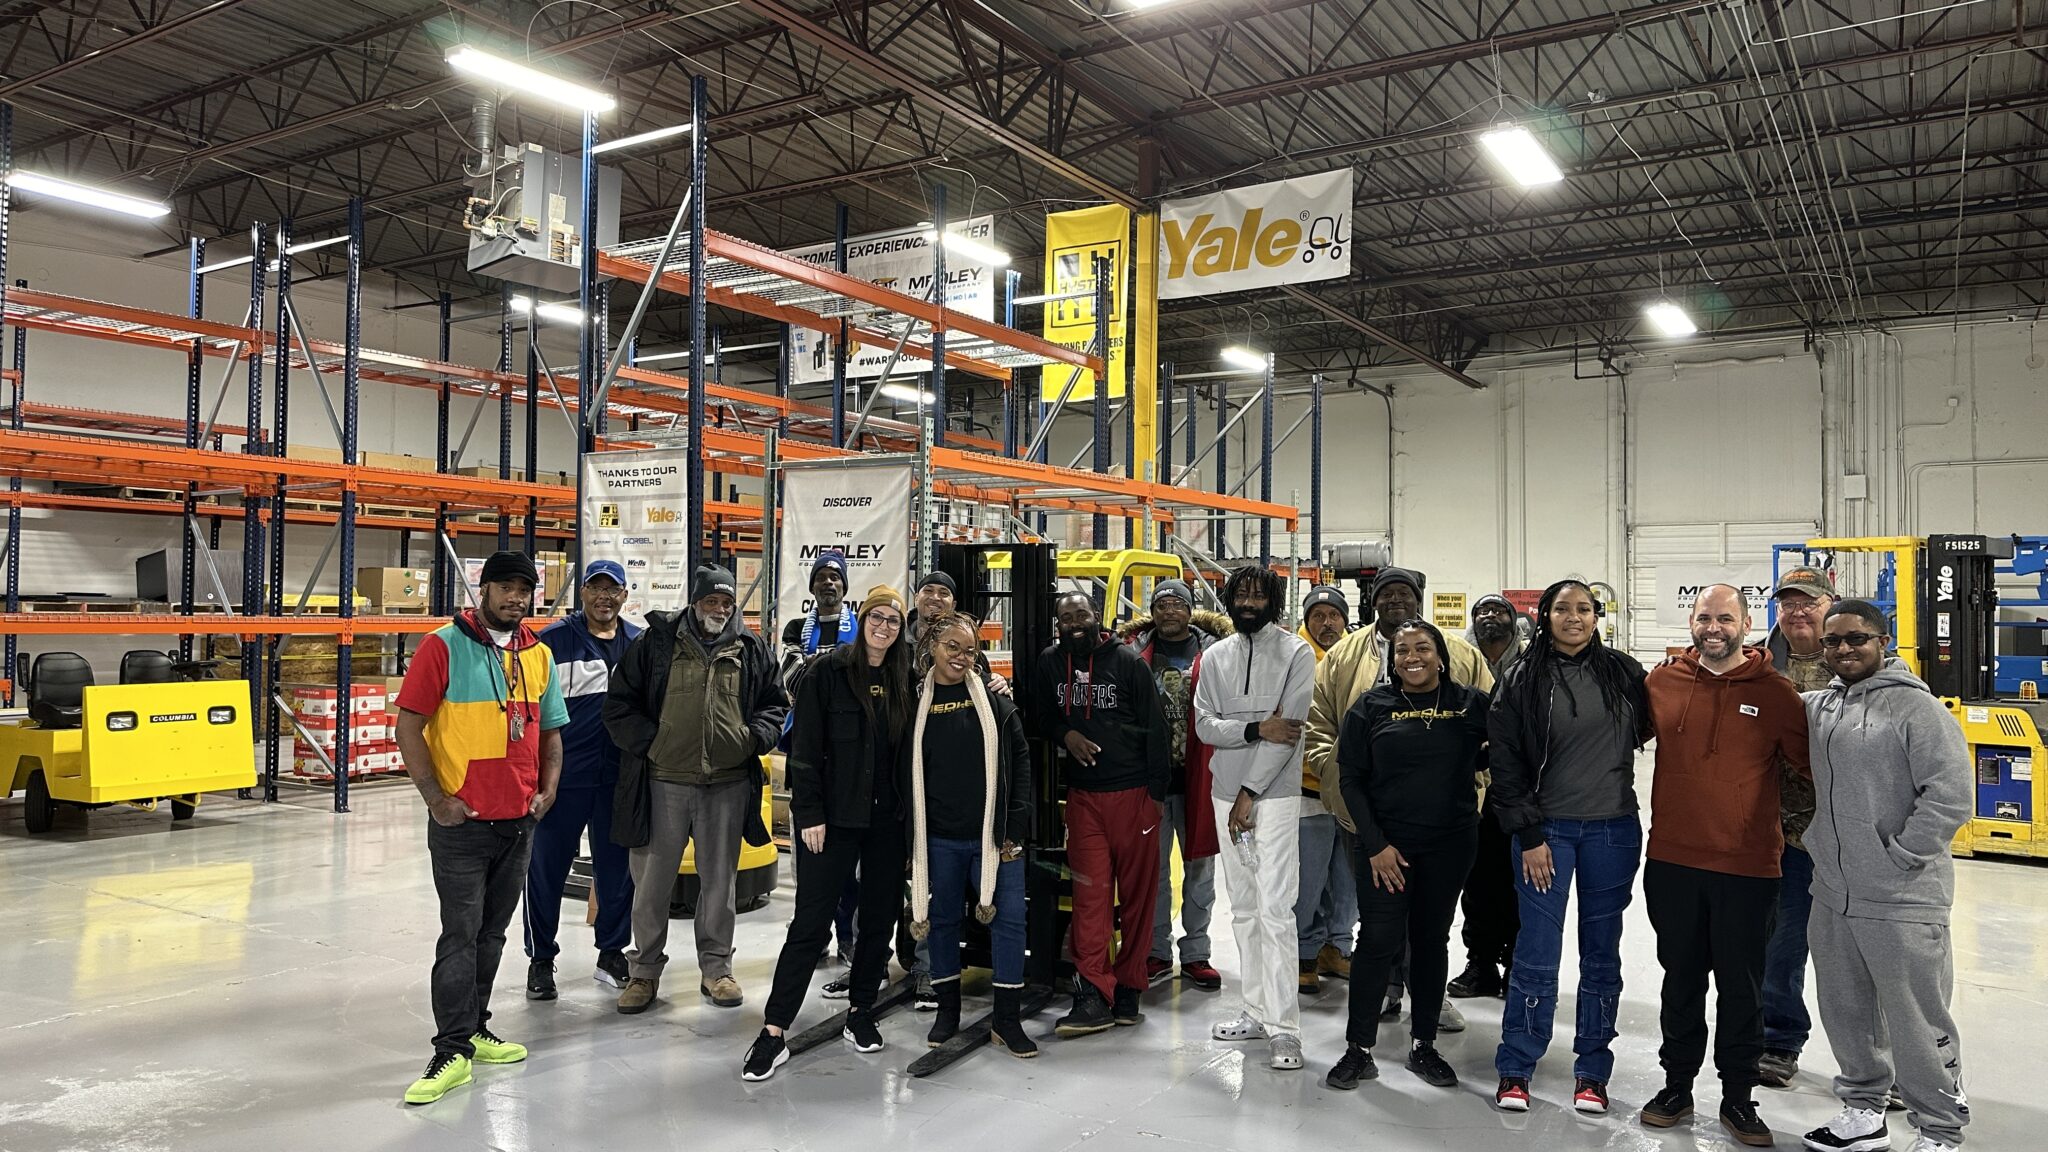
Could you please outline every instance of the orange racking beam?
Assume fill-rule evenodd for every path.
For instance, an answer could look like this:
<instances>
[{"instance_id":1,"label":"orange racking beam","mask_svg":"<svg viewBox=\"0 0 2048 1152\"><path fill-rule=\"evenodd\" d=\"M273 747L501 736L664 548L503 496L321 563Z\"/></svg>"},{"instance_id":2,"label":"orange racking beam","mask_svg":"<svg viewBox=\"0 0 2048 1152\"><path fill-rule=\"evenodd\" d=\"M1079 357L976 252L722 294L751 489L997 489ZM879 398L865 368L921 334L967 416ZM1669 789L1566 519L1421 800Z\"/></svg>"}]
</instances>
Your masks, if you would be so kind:
<instances>
[{"instance_id":1,"label":"orange racking beam","mask_svg":"<svg viewBox=\"0 0 2048 1152\"><path fill-rule=\"evenodd\" d=\"M29 613L0 613L0 635L234 635L247 639L275 635L308 635L333 636L348 644L358 635L427 634L446 624L446 618L415 616L247 616L219 613L184 615L173 613L136 614L126 613L33 612Z\"/></svg>"},{"instance_id":2,"label":"orange racking beam","mask_svg":"<svg viewBox=\"0 0 2048 1152\"><path fill-rule=\"evenodd\" d=\"M64 493L0 493L0 505L120 513L182 515L183 507L180 499L101 497ZM434 525L432 518L392 517L359 512L356 519L359 528L373 530L432 532ZM310 508L287 508L285 518L289 524L332 525L339 519L336 512ZM450 520L447 525L450 536L479 533L496 534L496 523ZM243 510L239 505L226 505L207 501L196 504L194 512L199 516L241 517ZM553 539L572 539L576 533L569 529L537 526L536 535ZM274 517L267 509L264 516L267 523Z\"/></svg>"}]
</instances>

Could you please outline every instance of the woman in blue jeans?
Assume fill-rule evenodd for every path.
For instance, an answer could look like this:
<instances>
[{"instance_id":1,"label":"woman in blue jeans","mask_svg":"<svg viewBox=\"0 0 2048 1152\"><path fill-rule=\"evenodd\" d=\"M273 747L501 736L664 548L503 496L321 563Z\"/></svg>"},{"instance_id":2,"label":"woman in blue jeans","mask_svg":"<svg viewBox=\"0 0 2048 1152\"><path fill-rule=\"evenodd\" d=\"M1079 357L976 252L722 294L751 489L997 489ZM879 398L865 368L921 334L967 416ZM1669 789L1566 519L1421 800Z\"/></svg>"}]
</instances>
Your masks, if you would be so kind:
<instances>
[{"instance_id":1,"label":"woman in blue jeans","mask_svg":"<svg viewBox=\"0 0 2048 1152\"><path fill-rule=\"evenodd\" d=\"M1641 855L1642 833L1634 784L1634 755L1650 732L1644 668L1632 657L1602 645L1597 631L1603 611L1586 583L1565 579L1547 588L1538 605L1536 634L1528 650L1498 688L1489 722L1493 806L1512 840L1521 918L1496 1058L1498 1108L1513 1112L1530 1108L1529 1081L1552 1036L1569 890L1577 885L1579 939L1574 1108L1589 1115L1607 1112L1621 980L1620 935Z\"/></svg>"},{"instance_id":2,"label":"woman in blue jeans","mask_svg":"<svg viewBox=\"0 0 2048 1152\"><path fill-rule=\"evenodd\" d=\"M1024 846L1032 830L1030 758L1022 721L1011 699L987 691L976 671L978 628L972 617L954 612L926 623L920 639L920 661L927 669L915 713L903 792L910 800L908 819L911 866L911 932L929 944L931 980L940 1005L927 1042L938 1048L958 1031L960 1015L960 931L965 907L971 900L977 920L988 926L994 971L993 1043L1021 1058L1037 1056L1037 1046L1024 1034L1019 1017L1025 958Z\"/></svg>"}]
</instances>

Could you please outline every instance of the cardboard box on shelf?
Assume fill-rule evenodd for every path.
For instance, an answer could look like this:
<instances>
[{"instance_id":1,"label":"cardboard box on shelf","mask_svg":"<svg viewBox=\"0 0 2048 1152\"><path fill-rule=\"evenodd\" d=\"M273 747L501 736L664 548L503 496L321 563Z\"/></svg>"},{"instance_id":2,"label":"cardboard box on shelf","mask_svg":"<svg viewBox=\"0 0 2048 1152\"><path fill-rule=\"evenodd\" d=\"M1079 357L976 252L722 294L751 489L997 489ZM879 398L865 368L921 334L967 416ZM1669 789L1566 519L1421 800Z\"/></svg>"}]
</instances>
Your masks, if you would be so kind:
<instances>
[{"instance_id":1,"label":"cardboard box on shelf","mask_svg":"<svg viewBox=\"0 0 2048 1152\"><path fill-rule=\"evenodd\" d=\"M358 569L356 591L360 597L366 598L371 608L423 608L427 606L431 577L430 568L398 567L367 567Z\"/></svg>"},{"instance_id":2,"label":"cardboard box on shelf","mask_svg":"<svg viewBox=\"0 0 2048 1152\"><path fill-rule=\"evenodd\" d=\"M338 741L338 729L337 718L332 716L301 716L298 721L299 727L305 730L300 734L295 728L295 738L298 742L316 744L330 751ZM393 735L382 721L380 712L376 722L370 722L368 717L355 717L348 727L350 745L368 744L389 740Z\"/></svg>"},{"instance_id":3,"label":"cardboard box on shelf","mask_svg":"<svg viewBox=\"0 0 2048 1152\"><path fill-rule=\"evenodd\" d=\"M295 714L301 717L334 717L339 711L338 691L334 686L310 685L280 685ZM388 694L383 684L366 683L351 683L350 708L351 714L380 713L387 708Z\"/></svg>"},{"instance_id":4,"label":"cardboard box on shelf","mask_svg":"<svg viewBox=\"0 0 2048 1152\"><path fill-rule=\"evenodd\" d=\"M759 556L739 556L734 574L741 589L754 588L742 609L742 613L758 616L765 608L765 582L758 579L763 563Z\"/></svg>"}]
</instances>

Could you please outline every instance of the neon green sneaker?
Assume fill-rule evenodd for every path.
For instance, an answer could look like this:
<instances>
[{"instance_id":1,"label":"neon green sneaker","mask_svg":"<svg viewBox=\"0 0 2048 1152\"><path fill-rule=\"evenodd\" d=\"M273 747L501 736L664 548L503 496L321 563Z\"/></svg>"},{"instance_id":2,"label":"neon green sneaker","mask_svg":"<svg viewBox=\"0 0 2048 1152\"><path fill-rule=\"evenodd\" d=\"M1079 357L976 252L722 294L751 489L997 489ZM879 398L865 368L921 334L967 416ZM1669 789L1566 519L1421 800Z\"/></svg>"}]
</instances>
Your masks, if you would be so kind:
<instances>
[{"instance_id":1,"label":"neon green sneaker","mask_svg":"<svg viewBox=\"0 0 2048 1152\"><path fill-rule=\"evenodd\" d=\"M424 1074L407 1089L403 1098L407 1104L420 1105L437 1101L453 1089L471 1083L471 1060L457 1053L437 1053L428 1065Z\"/></svg>"},{"instance_id":2,"label":"neon green sneaker","mask_svg":"<svg viewBox=\"0 0 2048 1152\"><path fill-rule=\"evenodd\" d=\"M520 1044L508 1042L494 1035L487 1029L480 1028L471 1038L474 1051L473 1059L478 1063L495 1064L509 1064L524 1061L528 1054L527 1048Z\"/></svg>"}]
</instances>

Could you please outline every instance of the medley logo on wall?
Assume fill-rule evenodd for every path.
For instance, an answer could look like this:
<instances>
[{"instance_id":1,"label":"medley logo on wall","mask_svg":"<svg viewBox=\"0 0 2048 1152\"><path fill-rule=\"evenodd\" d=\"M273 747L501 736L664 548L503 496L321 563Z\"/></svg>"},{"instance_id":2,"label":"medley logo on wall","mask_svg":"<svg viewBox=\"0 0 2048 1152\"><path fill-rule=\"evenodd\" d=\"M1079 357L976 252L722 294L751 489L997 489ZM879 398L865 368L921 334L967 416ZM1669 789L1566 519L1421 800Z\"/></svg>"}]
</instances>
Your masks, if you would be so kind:
<instances>
[{"instance_id":1,"label":"medley logo on wall","mask_svg":"<svg viewBox=\"0 0 2048 1152\"><path fill-rule=\"evenodd\" d=\"M847 274L922 300L931 292L935 263L927 228L913 227L849 238L847 245ZM947 285L943 302L946 308L983 320L994 320L998 267L949 249L946 254ZM790 341L795 384L830 382L833 371L832 335L793 326ZM856 341L848 352L847 379L880 377L893 350L893 343L869 344ZM994 216L979 216L953 226L949 231L994 248ZM822 268L833 268L835 244L831 240L784 253ZM912 356L907 348L892 374L898 376L929 370L928 361Z\"/></svg>"},{"instance_id":2,"label":"medley logo on wall","mask_svg":"<svg viewBox=\"0 0 2048 1152\"><path fill-rule=\"evenodd\" d=\"M648 610L678 611L687 603L685 522L687 503L687 448L666 447L658 449L589 453L584 458L582 523L593 527L582 538L582 560L615 559L627 570L628 596L621 613L637 624L644 624Z\"/></svg>"},{"instance_id":3,"label":"medley logo on wall","mask_svg":"<svg viewBox=\"0 0 2048 1152\"><path fill-rule=\"evenodd\" d=\"M1096 340L1095 260L1108 259L1111 279L1109 327L1109 397L1116 398L1125 395L1126 287L1129 251L1130 211L1121 205L1111 205L1048 214L1044 281L1047 300L1043 313L1043 335L1049 340L1076 351L1092 351ZM1063 394L1073 403L1094 398L1094 373L1053 364L1041 372L1041 401L1056 404Z\"/></svg>"},{"instance_id":4,"label":"medley logo on wall","mask_svg":"<svg viewBox=\"0 0 2048 1152\"><path fill-rule=\"evenodd\" d=\"M1351 271L1351 239L1354 175L1348 169L1162 203L1160 214L1160 299L1176 299L1346 277Z\"/></svg>"},{"instance_id":5,"label":"medley logo on wall","mask_svg":"<svg viewBox=\"0 0 2048 1152\"><path fill-rule=\"evenodd\" d=\"M857 607L867 590L880 583L904 591L909 581L912 472L908 465L892 463L817 469L790 468L784 472L775 629L765 633L775 638L789 621L803 619L813 606L808 578L821 550L838 549L848 563L847 604Z\"/></svg>"}]
</instances>

